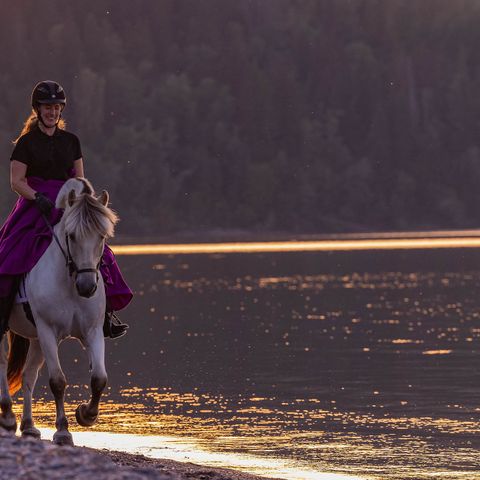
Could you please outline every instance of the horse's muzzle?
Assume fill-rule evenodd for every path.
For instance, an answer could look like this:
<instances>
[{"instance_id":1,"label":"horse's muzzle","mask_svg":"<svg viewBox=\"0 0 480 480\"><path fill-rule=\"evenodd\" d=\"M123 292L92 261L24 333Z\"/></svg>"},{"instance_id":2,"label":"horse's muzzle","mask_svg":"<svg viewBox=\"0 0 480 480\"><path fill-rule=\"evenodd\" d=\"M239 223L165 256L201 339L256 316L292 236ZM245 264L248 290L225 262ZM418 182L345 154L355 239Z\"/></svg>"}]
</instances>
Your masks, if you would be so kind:
<instances>
[{"instance_id":1,"label":"horse's muzzle","mask_svg":"<svg viewBox=\"0 0 480 480\"><path fill-rule=\"evenodd\" d=\"M83 274L77 276L75 284L78 294L82 297L89 298L93 296L97 289L97 279L96 275L88 274Z\"/></svg>"}]
</instances>

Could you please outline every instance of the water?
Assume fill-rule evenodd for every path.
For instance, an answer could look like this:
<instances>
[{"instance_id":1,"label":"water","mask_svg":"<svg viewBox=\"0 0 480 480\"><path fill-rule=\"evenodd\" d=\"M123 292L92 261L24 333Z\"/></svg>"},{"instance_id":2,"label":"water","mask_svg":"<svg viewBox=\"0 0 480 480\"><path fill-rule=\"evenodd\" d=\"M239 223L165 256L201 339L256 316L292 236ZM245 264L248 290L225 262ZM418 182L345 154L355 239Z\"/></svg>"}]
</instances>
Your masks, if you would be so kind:
<instances>
[{"instance_id":1,"label":"water","mask_svg":"<svg viewBox=\"0 0 480 480\"><path fill-rule=\"evenodd\" d=\"M94 440L79 426L76 442L111 444L158 457L172 457L224 466L234 465L252 472L292 479L323 478L441 479L480 478L479 425L480 254L474 249L431 250L173 255L118 257L124 272L137 294L135 302L122 316L133 325L127 337L107 345L107 362L110 384ZM62 344L63 363L71 386L66 397L71 411L87 394L88 375L85 355L75 343ZM53 408L44 373L37 391L36 413L42 425L52 427ZM108 435L97 432L118 433L116 444ZM138 445L135 435L148 435Z\"/></svg>"}]
</instances>

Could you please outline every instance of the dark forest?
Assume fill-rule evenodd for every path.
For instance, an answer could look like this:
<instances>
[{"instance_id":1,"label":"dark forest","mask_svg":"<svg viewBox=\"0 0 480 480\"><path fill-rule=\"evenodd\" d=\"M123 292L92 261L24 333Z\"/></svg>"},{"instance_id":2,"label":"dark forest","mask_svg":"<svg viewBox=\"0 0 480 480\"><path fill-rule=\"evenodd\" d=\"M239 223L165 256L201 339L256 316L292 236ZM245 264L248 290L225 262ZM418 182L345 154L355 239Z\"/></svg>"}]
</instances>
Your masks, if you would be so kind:
<instances>
[{"instance_id":1,"label":"dark forest","mask_svg":"<svg viewBox=\"0 0 480 480\"><path fill-rule=\"evenodd\" d=\"M54 78L64 86L69 100L65 112L68 128L81 138L87 176L98 189L108 188L114 208L122 218L118 233L143 236L172 235L181 233L236 232L305 234L439 228L477 228L480 223L480 3L476 0L187 0L1 1L0 32L2 51L0 58L0 139L2 162L1 212L4 218L16 197L9 189L8 172L12 143L29 113L29 97L35 82Z\"/></svg>"}]
</instances>

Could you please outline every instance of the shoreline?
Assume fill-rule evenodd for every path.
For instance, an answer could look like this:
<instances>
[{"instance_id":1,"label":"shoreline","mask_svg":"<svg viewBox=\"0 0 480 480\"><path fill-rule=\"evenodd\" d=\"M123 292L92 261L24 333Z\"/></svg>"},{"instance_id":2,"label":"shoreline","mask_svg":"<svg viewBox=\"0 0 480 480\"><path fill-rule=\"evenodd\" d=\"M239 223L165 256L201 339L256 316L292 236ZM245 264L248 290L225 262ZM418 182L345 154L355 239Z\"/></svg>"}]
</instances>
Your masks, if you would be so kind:
<instances>
[{"instance_id":1,"label":"shoreline","mask_svg":"<svg viewBox=\"0 0 480 480\"><path fill-rule=\"evenodd\" d=\"M228 469L206 466L163 459L153 459L137 454L131 454L119 451L99 450L87 447L63 446L54 445L50 440L39 440L31 438L22 438L14 433L0 429L0 457L1 461L0 480L5 480L43 478L50 480L63 480L67 479L86 480L146 480L276 480Z\"/></svg>"},{"instance_id":2,"label":"shoreline","mask_svg":"<svg viewBox=\"0 0 480 480\"><path fill-rule=\"evenodd\" d=\"M277 478L260 476L231 469L225 468L205 466L189 462L180 462L175 460L150 458L140 454L131 454L126 452L103 449L99 450L87 447L75 447L107 457L116 465L120 467L127 467L141 470L146 468L153 469L164 475L173 475L175 479L182 480L282 480Z\"/></svg>"}]
</instances>

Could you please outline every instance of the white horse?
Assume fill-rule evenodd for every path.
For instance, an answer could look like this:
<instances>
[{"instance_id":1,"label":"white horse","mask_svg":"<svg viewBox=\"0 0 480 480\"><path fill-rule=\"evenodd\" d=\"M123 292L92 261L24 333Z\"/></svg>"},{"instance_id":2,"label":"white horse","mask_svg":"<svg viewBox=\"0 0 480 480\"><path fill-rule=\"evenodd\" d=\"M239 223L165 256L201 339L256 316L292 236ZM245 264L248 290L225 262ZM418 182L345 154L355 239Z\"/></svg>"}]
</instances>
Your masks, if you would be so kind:
<instances>
[{"instance_id":1,"label":"white horse","mask_svg":"<svg viewBox=\"0 0 480 480\"><path fill-rule=\"evenodd\" d=\"M20 428L23 436L40 437L40 431L34 427L32 416L32 394L40 369L46 360L50 387L55 398L56 410L56 432L53 438L54 443L73 445L64 408L64 395L66 380L59 361L58 344L67 337L77 338L87 350L90 362L91 380L91 398L88 403L79 405L76 411L76 419L81 426L91 426L98 419L99 401L107 382L104 360L104 342L103 327L106 303L104 284L99 268L106 238L113 236L114 227L118 220L116 214L107 207L109 197L105 190L98 198L94 195L92 186L86 179L68 179L57 196L56 207L64 209L62 219L53 229L58 242L53 240L41 258L25 279L25 289L35 324L28 320L21 304L14 305L10 319L8 363L4 345L0 349L0 427L16 431L16 420L13 412L11 395L22 387L24 397L22 418Z\"/></svg>"}]
</instances>

